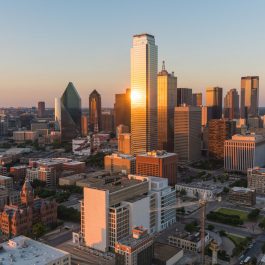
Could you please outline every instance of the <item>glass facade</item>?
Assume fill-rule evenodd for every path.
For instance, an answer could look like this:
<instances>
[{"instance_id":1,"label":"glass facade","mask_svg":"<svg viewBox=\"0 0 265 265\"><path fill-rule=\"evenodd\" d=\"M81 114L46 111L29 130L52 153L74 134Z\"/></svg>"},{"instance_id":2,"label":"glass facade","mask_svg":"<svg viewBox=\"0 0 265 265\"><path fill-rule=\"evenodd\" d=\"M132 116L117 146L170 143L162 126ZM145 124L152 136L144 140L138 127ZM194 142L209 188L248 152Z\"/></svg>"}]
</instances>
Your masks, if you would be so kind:
<instances>
[{"instance_id":1,"label":"glass facade","mask_svg":"<svg viewBox=\"0 0 265 265\"><path fill-rule=\"evenodd\" d=\"M208 87L206 90L206 106L209 108L211 108L212 117L210 118L214 119L218 119L222 118L222 100L223 102L222 96L223 92L221 87Z\"/></svg>"},{"instance_id":2,"label":"glass facade","mask_svg":"<svg viewBox=\"0 0 265 265\"><path fill-rule=\"evenodd\" d=\"M158 49L155 43L154 36L147 34L142 34L133 36L133 46L131 49L131 148L132 154L146 153L148 151L157 149L157 61Z\"/></svg>"},{"instance_id":3,"label":"glass facade","mask_svg":"<svg viewBox=\"0 0 265 265\"><path fill-rule=\"evenodd\" d=\"M95 90L93 90L89 97L89 127L90 131L94 132L98 132L102 130L101 113L101 97L99 93Z\"/></svg>"},{"instance_id":4,"label":"glass facade","mask_svg":"<svg viewBox=\"0 0 265 265\"><path fill-rule=\"evenodd\" d=\"M236 89L230 89L227 93L224 99L224 117L230 119L238 119L239 117L239 97L238 93Z\"/></svg>"},{"instance_id":5,"label":"glass facade","mask_svg":"<svg viewBox=\"0 0 265 265\"><path fill-rule=\"evenodd\" d=\"M63 141L69 141L78 136L80 136L81 132L81 99L76 89L73 84L73 83L70 82L64 92L61 98L60 103L60 110L61 108L60 115L60 121L61 137ZM58 112L57 115L59 115Z\"/></svg>"}]
</instances>

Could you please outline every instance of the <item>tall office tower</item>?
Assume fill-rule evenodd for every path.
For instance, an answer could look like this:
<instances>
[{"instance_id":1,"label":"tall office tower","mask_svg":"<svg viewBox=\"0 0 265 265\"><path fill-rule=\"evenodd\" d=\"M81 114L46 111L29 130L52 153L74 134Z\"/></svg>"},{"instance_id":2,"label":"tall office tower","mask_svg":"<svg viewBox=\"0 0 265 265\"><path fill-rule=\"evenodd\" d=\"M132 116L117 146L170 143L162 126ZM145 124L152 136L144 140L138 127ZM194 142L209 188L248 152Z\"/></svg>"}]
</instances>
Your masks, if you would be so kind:
<instances>
[{"instance_id":1,"label":"tall office tower","mask_svg":"<svg viewBox=\"0 0 265 265\"><path fill-rule=\"evenodd\" d=\"M202 117L201 118L201 124L202 126L206 126L211 118L212 118L212 109L211 107L203 106L201 108Z\"/></svg>"},{"instance_id":2,"label":"tall office tower","mask_svg":"<svg viewBox=\"0 0 265 265\"><path fill-rule=\"evenodd\" d=\"M192 105L192 89L190 88L177 88L177 106L181 106L185 104L185 105L190 106Z\"/></svg>"},{"instance_id":3,"label":"tall office tower","mask_svg":"<svg viewBox=\"0 0 265 265\"><path fill-rule=\"evenodd\" d=\"M38 103L38 108L37 115L39 118L43 118L45 115L45 102L41 101L39 102Z\"/></svg>"},{"instance_id":4,"label":"tall office tower","mask_svg":"<svg viewBox=\"0 0 265 265\"><path fill-rule=\"evenodd\" d=\"M239 117L239 95L236 89L230 89L227 93L224 99L224 117L228 119L238 119Z\"/></svg>"},{"instance_id":5,"label":"tall office tower","mask_svg":"<svg viewBox=\"0 0 265 265\"><path fill-rule=\"evenodd\" d=\"M212 109L212 119L218 119L222 118L222 88L220 87L208 87L206 90L206 106Z\"/></svg>"},{"instance_id":6,"label":"tall office tower","mask_svg":"<svg viewBox=\"0 0 265 265\"><path fill-rule=\"evenodd\" d=\"M176 105L177 99L177 77L174 76L174 73L170 74L165 70L165 66L163 61L162 71L158 73L157 81L158 83L157 102L158 110L157 114L158 122L158 150L166 150L172 153L174 144L174 109Z\"/></svg>"},{"instance_id":7,"label":"tall office tower","mask_svg":"<svg viewBox=\"0 0 265 265\"><path fill-rule=\"evenodd\" d=\"M60 100L60 113L61 119L60 123L61 135L61 139L64 141L69 141L75 138L81 134L81 99L77 91L72 82L69 82L69 83L64 92Z\"/></svg>"},{"instance_id":8,"label":"tall office tower","mask_svg":"<svg viewBox=\"0 0 265 265\"><path fill-rule=\"evenodd\" d=\"M131 49L131 150L133 155L157 149L157 65L158 49L156 45L154 36L147 34L142 34L133 36L133 46Z\"/></svg>"},{"instance_id":9,"label":"tall office tower","mask_svg":"<svg viewBox=\"0 0 265 265\"><path fill-rule=\"evenodd\" d=\"M181 107L176 107L174 117L174 152L178 154L179 160L184 162L195 161L200 160L201 156L201 108L192 106L185 106Z\"/></svg>"},{"instance_id":10,"label":"tall office tower","mask_svg":"<svg viewBox=\"0 0 265 265\"><path fill-rule=\"evenodd\" d=\"M215 159L223 159L224 157L224 144L225 140L231 139L232 137L236 132L236 122L234 121L221 119L217 120L218 119L213 119L209 121L208 142L208 148L209 156Z\"/></svg>"},{"instance_id":11,"label":"tall office tower","mask_svg":"<svg viewBox=\"0 0 265 265\"><path fill-rule=\"evenodd\" d=\"M174 153L168 153L165 151L153 151L146 154L137 155L136 158L136 173L137 175L148 176L152 176L164 178L168 179L169 186L170 185L175 185L177 181L177 155Z\"/></svg>"},{"instance_id":12,"label":"tall office tower","mask_svg":"<svg viewBox=\"0 0 265 265\"><path fill-rule=\"evenodd\" d=\"M121 124L128 126L130 129L131 121L131 90L128 88L124 94L115 94L114 113L115 124L115 128Z\"/></svg>"},{"instance_id":13,"label":"tall office tower","mask_svg":"<svg viewBox=\"0 0 265 265\"><path fill-rule=\"evenodd\" d=\"M101 127L104 132L106 132L110 133L110 132L114 133L115 129L114 131L114 114L112 110L110 111L108 111L102 112L101 117L101 125L102 125Z\"/></svg>"},{"instance_id":14,"label":"tall office tower","mask_svg":"<svg viewBox=\"0 0 265 265\"><path fill-rule=\"evenodd\" d=\"M81 133L82 137L86 137L88 134L88 120L87 115L83 114L81 118Z\"/></svg>"},{"instance_id":15,"label":"tall office tower","mask_svg":"<svg viewBox=\"0 0 265 265\"><path fill-rule=\"evenodd\" d=\"M193 93L192 96L192 105L195 106L202 106L202 93Z\"/></svg>"},{"instance_id":16,"label":"tall office tower","mask_svg":"<svg viewBox=\"0 0 265 265\"><path fill-rule=\"evenodd\" d=\"M89 96L89 127L90 131L95 132L101 131L102 127L101 126L101 95L95 90L93 90L91 94Z\"/></svg>"},{"instance_id":17,"label":"tall office tower","mask_svg":"<svg viewBox=\"0 0 265 265\"><path fill-rule=\"evenodd\" d=\"M248 76L244 77L241 77L241 118L247 118L253 116L258 116L259 100L259 76Z\"/></svg>"},{"instance_id":18,"label":"tall office tower","mask_svg":"<svg viewBox=\"0 0 265 265\"><path fill-rule=\"evenodd\" d=\"M131 154L131 134L129 133L120 133L118 136L118 152L123 154L127 154L127 155Z\"/></svg>"}]
</instances>

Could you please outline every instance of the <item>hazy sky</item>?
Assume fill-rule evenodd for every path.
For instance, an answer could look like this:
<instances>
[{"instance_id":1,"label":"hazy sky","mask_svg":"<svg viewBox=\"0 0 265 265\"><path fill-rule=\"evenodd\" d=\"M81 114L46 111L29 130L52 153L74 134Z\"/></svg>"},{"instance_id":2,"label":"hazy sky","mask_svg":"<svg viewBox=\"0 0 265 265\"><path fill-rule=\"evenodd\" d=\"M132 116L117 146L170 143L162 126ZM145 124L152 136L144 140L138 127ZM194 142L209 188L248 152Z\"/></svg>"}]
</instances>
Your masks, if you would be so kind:
<instances>
[{"instance_id":1,"label":"hazy sky","mask_svg":"<svg viewBox=\"0 0 265 265\"><path fill-rule=\"evenodd\" d=\"M265 75L265 1L261 0L159 0L95 0L0 0L0 106L34 106L38 100L45 100L47 106L53 106L54 97L61 96L69 80L73 82L80 94L83 107L88 107L88 95L93 89L97 89L102 96L103 106L112 106L114 101L114 94L120 92L130 85L130 49L133 35L138 33L147 32L155 35L159 56L159 70L162 60L166 60L166 67L168 71L174 71L178 78L178 87L191 87L195 91L204 91L206 86L214 85L223 87L225 91L230 88L240 88L240 77L244 75L260 75L260 105L265 105L264 81Z\"/></svg>"}]
</instances>

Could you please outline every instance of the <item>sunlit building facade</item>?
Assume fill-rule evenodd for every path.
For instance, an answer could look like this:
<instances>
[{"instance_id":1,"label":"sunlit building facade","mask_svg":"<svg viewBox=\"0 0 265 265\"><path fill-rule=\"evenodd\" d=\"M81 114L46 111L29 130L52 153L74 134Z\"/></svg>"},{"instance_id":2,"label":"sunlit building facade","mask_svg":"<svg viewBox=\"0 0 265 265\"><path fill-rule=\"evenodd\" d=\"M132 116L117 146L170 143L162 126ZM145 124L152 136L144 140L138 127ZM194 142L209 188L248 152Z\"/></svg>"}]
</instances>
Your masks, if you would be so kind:
<instances>
[{"instance_id":1,"label":"sunlit building facade","mask_svg":"<svg viewBox=\"0 0 265 265\"><path fill-rule=\"evenodd\" d=\"M60 100L60 119L61 117L60 123L61 137L63 141L67 141L71 140L75 138L81 134L81 99L77 91L72 82L69 82L69 83L62 96Z\"/></svg>"},{"instance_id":2,"label":"sunlit building facade","mask_svg":"<svg viewBox=\"0 0 265 265\"><path fill-rule=\"evenodd\" d=\"M224 99L224 117L228 119L238 119L239 117L239 95L236 89L230 89L227 93Z\"/></svg>"},{"instance_id":3,"label":"sunlit building facade","mask_svg":"<svg viewBox=\"0 0 265 265\"><path fill-rule=\"evenodd\" d=\"M259 76L247 76L241 78L241 118L247 118L250 116L254 117L258 115L259 99Z\"/></svg>"},{"instance_id":4,"label":"sunlit building facade","mask_svg":"<svg viewBox=\"0 0 265 265\"><path fill-rule=\"evenodd\" d=\"M157 115L158 119L158 150L166 150L172 152L174 148L174 108L177 103L177 77L174 76L174 73L170 74L165 70L164 63L163 68L161 72L158 73L158 99L157 97L158 111Z\"/></svg>"},{"instance_id":5,"label":"sunlit building facade","mask_svg":"<svg viewBox=\"0 0 265 265\"><path fill-rule=\"evenodd\" d=\"M154 36L147 34L141 34L133 36L133 46L131 49L131 148L132 154L138 154L153 150L157 148L157 65L158 49L156 45Z\"/></svg>"},{"instance_id":6,"label":"sunlit building facade","mask_svg":"<svg viewBox=\"0 0 265 265\"><path fill-rule=\"evenodd\" d=\"M95 90L93 90L91 94L89 96L89 127L90 131L94 132L98 132L101 131L101 95Z\"/></svg>"},{"instance_id":7,"label":"sunlit building facade","mask_svg":"<svg viewBox=\"0 0 265 265\"><path fill-rule=\"evenodd\" d=\"M177 106L188 105L186 106L191 106L192 104L193 99L192 94L192 89L190 88L178 88L177 91Z\"/></svg>"},{"instance_id":8,"label":"sunlit building facade","mask_svg":"<svg viewBox=\"0 0 265 265\"><path fill-rule=\"evenodd\" d=\"M192 96L192 102L193 106L202 106L202 93L193 93Z\"/></svg>"},{"instance_id":9,"label":"sunlit building facade","mask_svg":"<svg viewBox=\"0 0 265 265\"><path fill-rule=\"evenodd\" d=\"M212 119L218 119L222 118L222 101L223 101L222 97L223 93L223 89L220 87L208 87L206 90L206 106L209 108L211 108L212 114Z\"/></svg>"}]
</instances>

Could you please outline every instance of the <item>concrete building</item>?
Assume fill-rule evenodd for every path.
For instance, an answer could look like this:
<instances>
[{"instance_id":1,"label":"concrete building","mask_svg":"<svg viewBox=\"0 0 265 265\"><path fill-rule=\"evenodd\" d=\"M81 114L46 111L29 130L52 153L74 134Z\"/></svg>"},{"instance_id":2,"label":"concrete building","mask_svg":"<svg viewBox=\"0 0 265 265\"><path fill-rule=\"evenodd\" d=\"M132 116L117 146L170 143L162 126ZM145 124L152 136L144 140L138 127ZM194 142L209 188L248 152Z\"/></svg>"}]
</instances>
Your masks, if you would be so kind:
<instances>
[{"instance_id":1,"label":"concrete building","mask_svg":"<svg viewBox=\"0 0 265 265\"><path fill-rule=\"evenodd\" d=\"M249 168L247 172L248 186L248 188L253 189L255 189L256 193L259 194L265 194L265 168L255 167L253 168Z\"/></svg>"},{"instance_id":2,"label":"concrete building","mask_svg":"<svg viewBox=\"0 0 265 265\"><path fill-rule=\"evenodd\" d=\"M20 165L18 166L14 166L10 167L10 174L12 174L14 182L15 181L24 180L26 176L27 166L25 165Z\"/></svg>"},{"instance_id":3,"label":"concrete building","mask_svg":"<svg viewBox=\"0 0 265 265\"><path fill-rule=\"evenodd\" d=\"M104 166L105 170L112 172L123 172L126 174L135 174L136 172L136 159L134 156L121 154L119 153L114 153L111 155L106 155L104 158Z\"/></svg>"},{"instance_id":4,"label":"concrete building","mask_svg":"<svg viewBox=\"0 0 265 265\"><path fill-rule=\"evenodd\" d=\"M179 107L184 105L188 106L192 106L193 102L192 89L190 88L177 88L177 106Z\"/></svg>"},{"instance_id":5,"label":"concrete building","mask_svg":"<svg viewBox=\"0 0 265 265\"><path fill-rule=\"evenodd\" d=\"M232 187L229 192L229 201L240 205L248 206L252 206L256 204L256 193L255 189L246 188L242 187ZM251 183L252 185L252 182Z\"/></svg>"},{"instance_id":6,"label":"concrete building","mask_svg":"<svg viewBox=\"0 0 265 265\"><path fill-rule=\"evenodd\" d=\"M40 101L39 103L38 101L38 105L37 114L38 118L42 118L45 117L45 103L44 101Z\"/></svg>"},{"instance_id":7,"label":"concrete building","mask_svg":"<svg viewBox=\"0 0 265 265\"><path fill-rule=\"evenodd\" d=\"M179 161L188 162L200 160L201 156L201 110L199 107L187 106L181 107L175 107L174 124L174 152L178 154Z\"/></svg>"},{"instance_id":8,"label":"concrete building","mask_svg":"<svg viewBox=\"0 0 265 265\"><path fill-rule=\"evenodd\" d=\"M259 100L259 76L244 76L246 77L241 77L241 118L256 117L258 116Z\"/></svg>"},{"instance_id":9,"label":"concrete building","mask_svg":"<svg viewBox=\"0 0 265 265\"><path fill-rule=\"evenodd\" d=\"M1 250L1 254L0 259L3 264L12 264L27 265L31 264L46 265L71 265L71 256L69 253L55 248L40 242L24 236L18 236L13 238L8 241L1 244L2 249Z\"/></svg>"},{"instance_id":10,"label":"concrete building","mask_svg":"<svg viewBox=\"0 0 265 265\"><path fill-rule=\"evenodd\" d=\"M264 157L265 149L265 139L263 136L255 134L248 134L246 135L236 135L232 136L232 139L225 141L224 156L224 170L231 172L240 172L247 173L248 168L261 167L265 165L265 155Z\"/></svg>"},{"instance_id":11,"label":"concrete building","mask_svg":"<svg viewBox=\"0 0 265 265\"><path fill-rule=\"evenodd\" d=\"M115 94L114 113L114 120L115 128L121 124L129 127L130 129L131 121L131 90L128 88L127 88L125 93L121 94Z\"/></svg>"},{"instance_id":12,"label":"concrete building","mask_svg":"<svg viewBox=\"0 0 265 265\"><path fill-rule=\"evenodd\" d=\"M127 154L127 155L131 154L131 134L129 133L120 133L118 136L118 152L123 154Z\"/></svg>"},{"instance_id":13,"label":"concrete building","mask_svg":"<svg viewBox=\"0 0 265 265\"><path fill-rule=\"evenodd\" d=\"M82 180L86 178L87 174L85 173L79 173L81 174L76 174L64 177L60 177L59 180L59 186L68 186L72 185L70 186L76 185L76 182Z\"/></svg>"},{"instance_id":14,"label":"concrete building","mask_svg":"<svg viewBox=\"0 0 265 265\"><path fill-rule=\"evenodd\" d=\"M236 89L230 89L227 93L224 99L224 118L230 119L230 120L234 119L238 119L240 117L239 108L239 95Z\"/></svg>"},{"instance_id":15,"label":"concrete building","mask_svg":"<svg viewBox=\"0 0 265 265\"><path fill-rule=\"evenodd\" d=\"M168 241L169 245L170 245L189 251L196 252L200 252L201 250L201 246L202 242L201 239L200 232L198 232L191 234L187 232L176 231L175 234L171 235L168 237ZM205 246L207 245L210 239L209 235L207 232L205 235Z\"/></svg>"},{"instance_id":16,"label":"concrete building","mask_svg":"<svg viewBox=\"0 0 265 265\"><path fill-rule=\"evenodd\" d=\"M8 190L12 190L13 188L13 179L10 177L5 176L1 175L0 176L0 186L2 186L8 189Z\"/></svg>"},{"instance_id":17,"label":"concrete building","mask_svg":"<svg viewBox=\"0 0 265 265\"><path fill-rule=\"evenodd\" d=\"M131 119L131 153L134 155L148 152L157 148L157 74L157 66L158 48L155 42L154 36L147 34L133 35L133 46L131 49Z\"/></svg>"},{"instance_id":18,"label":"concrete building","mask_svg":"<svg viewBox=\"0 0 265 265\"><path fill-rule=\"evenodd\" d=\"M111 111L106 111L102 112L101 117L101 119L102 131L108 133L114 133L115 129L114 128L114 115L113 110L109 110Z\"/></svg>"},{"instance_id":19,"label":"concrete building","mask_svg":"<svg viewBox=\"0 0 265 265\"><path fill-rule=\"evenodd\" d=\"M3 186L0 186L0 211L2 211L4 207L8 202L9 198L9 192L7 188Z\"/></svg>"},{"instance_id":20,"label":"concrete building","mask_svg":"<svg viewBox=\"0 0 265 265\"><path fill-rule=\"evenodd\" d=\"M208 124L209 131L208 132L208 149L209 157L216 159L222 160L224 157L224 144L225 140L231 139L232 137L236 132L236 123L237 122L228 120L220 119L211 119Z\"/></svg>"},{"instance_id":21,"label":"concrete building","mask_svg":"<svg viewBox=\"0 0 265 265\"><path fill-rule=\"evenodd\" d=\"M206 88L206 106L211 109L212 114L211 118L214 119L221 119L222 117L222 107L223 97L222 99L223 89L220 87L210 87Z\"/></svg>"},{"instance_id":22,"label":"concrete building","mask_svg":"<svg viewBox=\"0 0 265 265\"><path fill-rule=\"evenodd\" d=\"M177 77L174 76L174 73L168 73L163 62L162 72L161 70L157 75L158 89L158 96L157 100L158 114L157 112L158 118L158 149L165 150L169 152L173 152L174 146L174 109L177 104Z\"/></svg>"},{"instance_id":23,"label":"concrete building","mask_svg":"<svg viewBox=\"0 0 265 265\"><path fill-rule=\"evenodd\" d=\"M38 139L38 135L36 131L14 131L13 134L13 140L17 143L22 143L26 141L31 141L33 142Z\"/></svg>"},{"instance_id":24,"label":"concrete building","mask_svg":"<svg viewBox=\"0 0 265 265\"><path fill-rule=\"evenodd\" d=\"M186 184L182 183L175 185L176 191L180 191L185 190L187 198L188 197L194 198L198 199L202 199L205 195L208 201L215 200L219 194L223 191L223 187L221 186L207 184L202 182L197 182L199 183L194 183Z\"/></svg>"},{"instance_id":25,"label":"concrete building","mask_svg":"<svg viewBox=\"0 0 265 265\"><path fill-rule=\"evenodd\" d=\"M203 106L201 108L202 117L201 115L201 125L205 127L206 126L207 126L209 120L212 119L212 109L211 107Z\"/></svg>"},{"instance_id":26,"label":"concrete building","mask_svg":"<svg viewBox=\"0 0 265 265\"><path fill-rule=\"evenodd\" d=\"M164 178L168 179L169 184L171 185L175 185L177 180L177 155L174 153L169 153L165 151L153 151L145 154L137 155L136 158L136 173L137 175L148 176L152 176Z\"/></svg>"}]
</instances>

